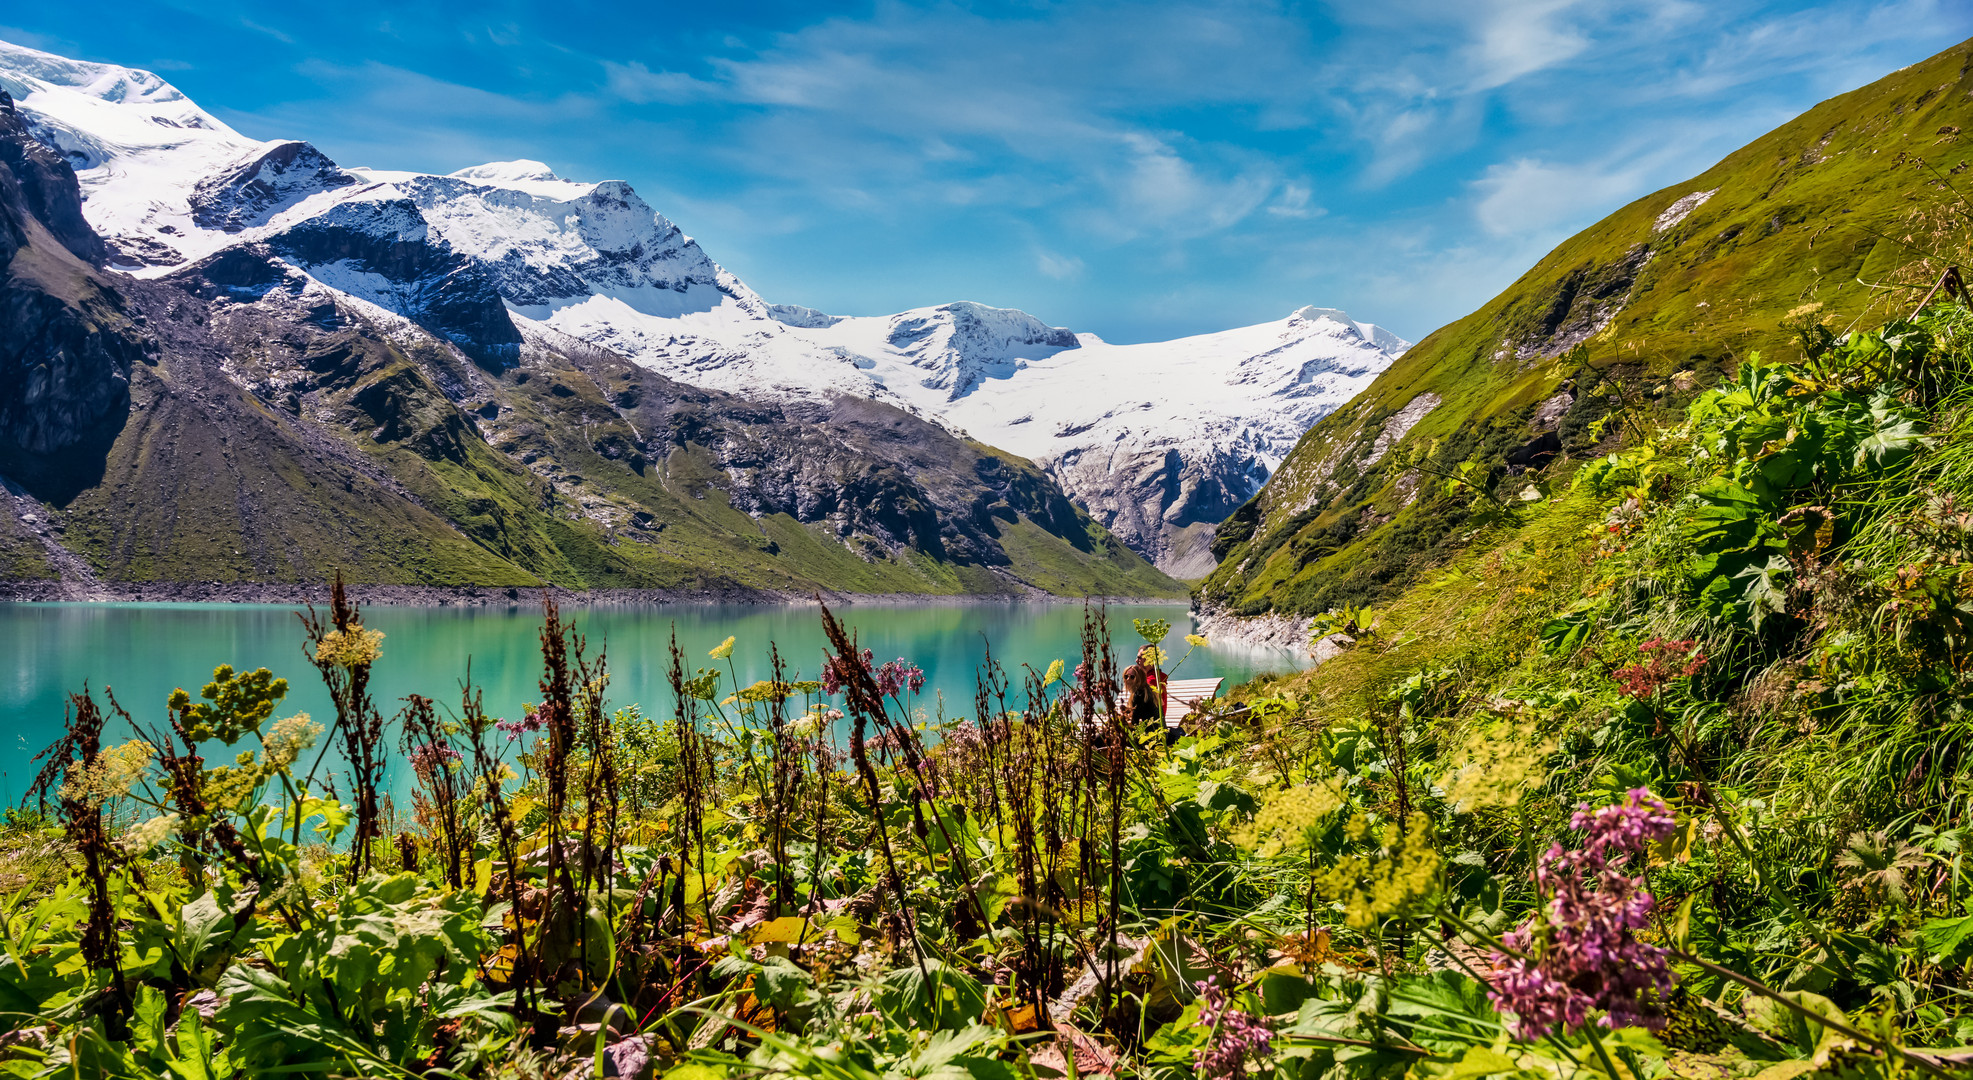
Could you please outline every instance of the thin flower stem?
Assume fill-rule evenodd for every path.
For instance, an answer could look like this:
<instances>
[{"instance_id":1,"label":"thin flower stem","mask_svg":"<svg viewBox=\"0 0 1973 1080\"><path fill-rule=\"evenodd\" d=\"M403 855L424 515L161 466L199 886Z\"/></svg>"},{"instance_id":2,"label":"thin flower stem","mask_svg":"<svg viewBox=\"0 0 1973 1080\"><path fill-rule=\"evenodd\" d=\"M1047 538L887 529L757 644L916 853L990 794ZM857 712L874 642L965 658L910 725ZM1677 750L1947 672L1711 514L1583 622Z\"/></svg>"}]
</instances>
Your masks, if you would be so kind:
<instances>
[{"instance_id":1,"label":"thin flower stem","mask_svg":"<svg viewBox=\"0 0 1973 1080\"><path fill-rule=\"evenodd\" d=\"M1588 1033L1590 1043L1603 1065L1608 1076L1613 1080L1621 1080L1622 1075L1607 1049L1603 1044L1600 1033L1591 1029Z\"/></svg>"},{"instance_id":2,"label":"thin flower stem","mask_svg":"<svg viewBox=\"0 0 1973 1080\"><path fill-rule=\"evenodd\" d=\"M1844 1022L1814 1011L1756 980L1682 951L1669 950L1673 956L1776 1002L1807 1019L1898 1057L1923 1070L1949 1080L1953 1075L1927 1058L1868 1034Z\"/></svg>"}]
</instances>

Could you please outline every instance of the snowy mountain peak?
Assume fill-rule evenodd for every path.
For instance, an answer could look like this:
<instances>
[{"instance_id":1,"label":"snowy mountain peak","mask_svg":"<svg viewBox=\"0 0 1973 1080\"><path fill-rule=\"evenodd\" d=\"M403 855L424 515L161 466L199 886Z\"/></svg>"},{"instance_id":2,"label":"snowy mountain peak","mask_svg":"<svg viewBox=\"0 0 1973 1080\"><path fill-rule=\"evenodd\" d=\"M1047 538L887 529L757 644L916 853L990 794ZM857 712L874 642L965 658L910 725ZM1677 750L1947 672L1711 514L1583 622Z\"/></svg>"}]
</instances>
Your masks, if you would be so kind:
<instances>
[{"instance_id":1,"label":"snowy mountain peak","mask_svg":"<svg viewBox=\"0 0 1973 1080\"><path fill-rule=\"evenodd\" d=\"M187 201L193 221L202 227L232 233L269 223L276 215L325 190L356 184L358 180L307 142L290 141L272 144L264 153L250 157L232 169L199 179Z\"/></svg>"},{"instance_id":2,"label":"snowy mountain peak","mask_svg":"<svg viewBox=\"0 0 1973 1080\"><path fill-rule=\"evenodd\" d=\"M794 327L814 329L824 329L843 321L844 317L829 315L818 310L800 305L784 304L769 304L768 309L772 318L783 324Z\"/></svg>"},{"instance_id":3,"label":"snowy mountain peak","mask_svg":"<svg viewBox=\"0 0 1973 1080\"><path fill-rule=\"evenodd\" d=\"M1289 316L1289 323L1291 327L1298 323L1309 323L1327 321L1349 330L1365 341L1395 357L1410 347L1410 343L1383 327L1354 320L1343 310L1309 305L1298 309Z\"/></svg>"},{"instance_id":4,"label":"snowy mountain peak","mask_svg":"<svg viewBox=\"0 0 1973 1080\"><path fill-rule=\"evenodd\" d=\"M158 278L179 265L252 243L318 283L406 317L491 367L516 358L522 335L545 327L610 349L679 381L747 396L830 402L843 395L878 399L1038 462L1099 520L1170 573L1193 577L1211 569L1211 529L1253 493L1310 425L1348 400L1410 345L1393 333L1332 308L1307 306L1273 322L1165 342L1120 346L1049 324L1023 311L964 301L869 317L839 317L796 305L769 305L623 182L574 183L534 160L491 162L444 175L341 166L306 141L262 142L242 137L150 72L74 61L0 42L0 88L14 96L35 137L67 154L82 183L84 217L107 240L114 266Z\"/></svg>"},{"instance_id":5,"label":"snowy mountain peak","mask_svg":"<svg viewBox=\"0 0 1973 1080\"><path fill-rule=\"evenodd\" d=\"M154 107L184 117L196 117L200 122L190 126L227 130L224 125L192 104L184 94L152 72L109 64L79 61L0 41L0 82L16 99L52 86L67 89L84 96L112 103L128 103Z\"/></svg>"},{"instance_id":6,"label":"snowy mountain peak","mask_svg":"<svg viewBox=\"0 0 1973 1080\"><path fill-rule=\"evenodd\" d=\"M1073 331L1049 326L1026 312L965 301L912 310L889 317L885 344L928 373L920 382L926 388L945 391L947 400L956 400L971 392L986 378L1011 376L1019 361L1046 357L1060 350L1079 346Z\"/></svg>"},{"instance_id":7,"label":"snowy mountain peak","mask_svg":"<svg viewBox=\"0 0 1973 1080\"><path fill-rule=\"evenodd\" d=\"M504 181L562 181L545 163L529 159L520 159L512 161L494 162L470 167L448 174L456 178L499 182Z\"/></svg>"}]
</instances>

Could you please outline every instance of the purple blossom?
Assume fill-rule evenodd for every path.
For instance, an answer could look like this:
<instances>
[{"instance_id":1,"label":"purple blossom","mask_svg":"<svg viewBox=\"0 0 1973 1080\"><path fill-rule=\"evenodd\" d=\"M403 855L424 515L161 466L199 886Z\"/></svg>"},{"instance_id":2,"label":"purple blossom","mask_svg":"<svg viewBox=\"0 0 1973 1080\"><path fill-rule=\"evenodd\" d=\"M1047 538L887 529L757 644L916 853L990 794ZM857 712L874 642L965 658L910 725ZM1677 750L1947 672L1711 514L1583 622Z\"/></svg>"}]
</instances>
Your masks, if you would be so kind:
<instances>
[{"instance_id":1,"label":"purple blossom","mask_svg":"<svg viewBox=\"0 0 1973 1080\"><path fill-rule=\"evenodd\" d=\"M921 692L926 680L922 669L901 657L877 666L872 651L865 648L856 660L863 671L871 675L881 696L895 697L907 690L914 694ZM823 667L822 687L825 694L833 696L842 692L853 669L848 669L842 657L828 657Z\"/></svg>"},{"instance_id":2,"label":"purple blossom","mask_svg":"<svg viewBox=\"0 0 1973 1080\"><path fill-rule=\"evenodd\" d=\"M518 741L523 734L538 732L544 729L543 723L537 714L530 713L518 721L496 720L494 725L496 729L506 734L510 741Z\"/></svg>"},{"instance_id":3,"label":"purple blossom","mask_svg":"<svg viewBox=\"0 0 1973 1080\"><path fill-rule=\"evenodd\" d=\"M895 660L886 662L876 669L875 677L881 694L894 697L907 689L914 694L921 691L925 682L923 670L901 657Z\"/></svg>"},{"instance_id":4,"label":"purple blossom","mask_svg":"<svg viewBox=\"0 0 1973 1080\"><path fill-rule=\"evenodd\" d=\"M1092 707L1095 699L1095 688L1092 686L1088 663L1084 661L1078 663L1073 673L1073 681L1065 690L1063 696L1071 706L1080 706L1087 710Z\"/></svg>"},{"instance_id":5,"label":"purple blossom","mask_svg":"<svg viewBox=\"0 0 1973 1080\"><path fill-rule=\"evenodd\" d=\"M1570 1032L1587 1024L1590 1012L1600 1010L1602 1026L1662 1028L1665 1019L1640 997L1647 990L1667 994L1673 985L1664 949L1635 940L1634 932L1646 926L1655 902L1642 880L1627 873L1630 857L1672 832L1676 821L1663 802L1641 787L1630 791L1626 802L1592 810L1585 802L1571 819L1571 827L1585 834L1582 848L1567 852L1557 843L1538 858L1535 879L1539 893L1551 897L1547 908L1502 940L1523 959L1494 954L1497 975L1490 996L1495 1004L1516 1014L1515 1034L1522 1039L1540 1039L1556 1026Z\"/></svg>"},{"instance_id":6,"label":"purple blossom","mask_svg":"<svg viewBox=\"0 0 1973 1080\"><path fill-rule=\"evenodd\" d=\"M423 782L431 783L439 770L461 761L461 755L449 745L442 743L429 743L418 746L412 753L409 760L414 772Z\"/></svg>"},{"instance_id":7,"label":"purple blossom","mask_svg":"<svg viewBox=\"0 0 1973 1080\"><path fill-rule=\"evenodd\" d=\"M1265 1064L1272 1056L1272 1032L1265 1019L1228 1006L1228 992L1217 985L1216 977L1194 983L1203 1000L1199 1024L1215 1029L1207 1045L1194 1051L1195 1070L1200 1077L1212 1079L1244 1076L1244 1068L1250 1062L1257 1066Z\"/></svg>"}]
</instances>

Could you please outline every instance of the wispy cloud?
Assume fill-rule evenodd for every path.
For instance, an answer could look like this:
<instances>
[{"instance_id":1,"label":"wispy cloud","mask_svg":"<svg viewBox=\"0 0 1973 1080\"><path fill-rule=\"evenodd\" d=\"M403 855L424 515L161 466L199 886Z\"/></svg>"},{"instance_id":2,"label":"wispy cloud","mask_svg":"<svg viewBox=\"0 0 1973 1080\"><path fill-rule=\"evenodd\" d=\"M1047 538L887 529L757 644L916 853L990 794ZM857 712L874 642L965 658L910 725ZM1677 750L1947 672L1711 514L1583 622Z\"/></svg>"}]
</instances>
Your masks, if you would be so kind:
<instances>
[{"instance_id":1,"label":"wispy cloud","mask_svg":"<svg viewBox=\"0 0 1973 1080\"><path fill-rule=\"evenodd\" d=\"M302 19L248 0L158 0L108 43L98 20L48 4L26 31L0 29L0 39L141 65L153 54L182 59L181 86L253 136L311 139L348 164L443 171L498 158L536 157L572 178L622 178L773 298L869 314L963 297L1034 309L1043 319L1129 341L1272 319L1307 302L1340 307L1414 337L1482 302L1563 237L1630 200L1691 175L1789 115L1973 34L1973 8L1959 0L1096 0L1081 4L882 0L874 5L623 8L576 0L548 7L499 3L479 9L353 0Z\"/></svg>"},{"instance_id":2,"label":"wispy cloud","mask_svg":"<svg viewBox=\"0 0 1973 1080\"><path fill-rule=\"evenodd\" d=\"M1065 256L1045 251L1036 252L1036 267L1040 273L1052 280L1060 281L1078 278L1084 273L1085 265L1081 259L1070 256Z\"/></svg>"}]
</instances>

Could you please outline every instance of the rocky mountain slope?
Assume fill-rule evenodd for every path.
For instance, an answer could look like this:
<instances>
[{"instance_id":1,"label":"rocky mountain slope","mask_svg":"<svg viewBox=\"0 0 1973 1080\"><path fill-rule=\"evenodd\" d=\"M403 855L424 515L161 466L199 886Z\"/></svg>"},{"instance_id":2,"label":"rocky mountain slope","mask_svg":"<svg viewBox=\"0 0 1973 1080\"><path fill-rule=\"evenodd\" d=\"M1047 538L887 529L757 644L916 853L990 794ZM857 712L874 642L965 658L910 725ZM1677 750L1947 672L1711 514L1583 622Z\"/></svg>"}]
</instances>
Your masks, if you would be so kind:
<instances>
[{"instance_id":1,"label":"rocky mountain slope","mask_svg":"<svg viewBox=\"0 0 1973 1080\"><path fill-rule=\"evenodd\" d=\"M1167 342L1121 345L1041 323L1025 313L968 304L952 304L879 318L834 318L807 310L778 316L798 326L797 333L856 362L868 376L924 413L1037 462L1102 523L1176 577L1202 577L1215 566L1210 544L1217 524L1254 494L1308 427L1353 397L1409 345L1391 333L1331 309L1304 308L1276 322Z\"/></svg>"},{"instance_id":2,"label":"rocky mountain slope","mask_svg":"<svg viewBox=\"0 0 1973 1080\"><path fill-rule=\"evenodd\" d=\"M1279 322L1174 342L1121 347L1045 324L1026 313L961 302L874 318L841 318L790 305L769 305L621 182L574 183L534 161L491 163L444 176L340 167L307 143L251 141L212 117L154 75L0 45L0 82L20 97L37 139L60 150L79 172L88 218L106 236L114 265L147 279L242 243L263 243L316 281L410 319L482 361L504 362L520 340L507 323L534 323L611 350L644 367L699 388L815 406L850 395L893 405L1037 462L1094 518L1168 572L1197 577L1213 567L1209 544L1215 524L1253 493L1308 425L1342 404L1407 347L1396 335L1336 313L1307 308Z\"/></svg>"},{"instance_id":3,"label":"rocky mountain slope","mask_svg":"<svg viewBox=\"0 0 1973 1080\"><path fill-rule=\"evenodd\" d=\"M1209 616L1273 616L1255 625L1273 632L1313 613L1388 596L1471 534L1472 491L1443 494L1439 477L1470 461L1495 493L1512 502L1553 463L1593 455L1622 437L1621 409L1672 409L1756 350L1793 359L1798 333L1838 333L1910 310L1922 290L1899 284L1898 270L1927 247L1934 217L1965 212L1959 186L1973 152L1960 133L1973 123L1973 43L1966 43L1815 107L1691 179L1634 201L1562 244L1482 309L1428 336L1375 379L1361 396L1311 429L1255 498L1223 524L1215 543L1224 560L1197 594Z\"/></svg>"},{"instance_id":4,"label":"rocky mountain slope","mask_svg":"<svg viewBox=\"0 0 1973 1080\"><path fill-rule=\"evenodd\" d=\"M355 581L404 585L611 588L722 596L809 592L1169 595L1177 587L1071 504L1040 470L879 400L821 395L760 400L689 386L511 310L498 286L527 256L492 262L434 227L417 185L355 180L303 144L250 144L146 74L37 57L31 71L10 51L0 97L0 579L9 595L90 596L166 594L193 585L313 583L339 567ZM663 273L664 253L640 247L635 266L585 266L596 279ZM81 125L93 102L142 106L142 123ZM157 197L139 204L102 196L144 173ZM610 194L590 188L587 210L608 218ZM14 93L55 108L15 107ZM544 295L568 283L535 280Z\"/></svg>"}]
</instances>

